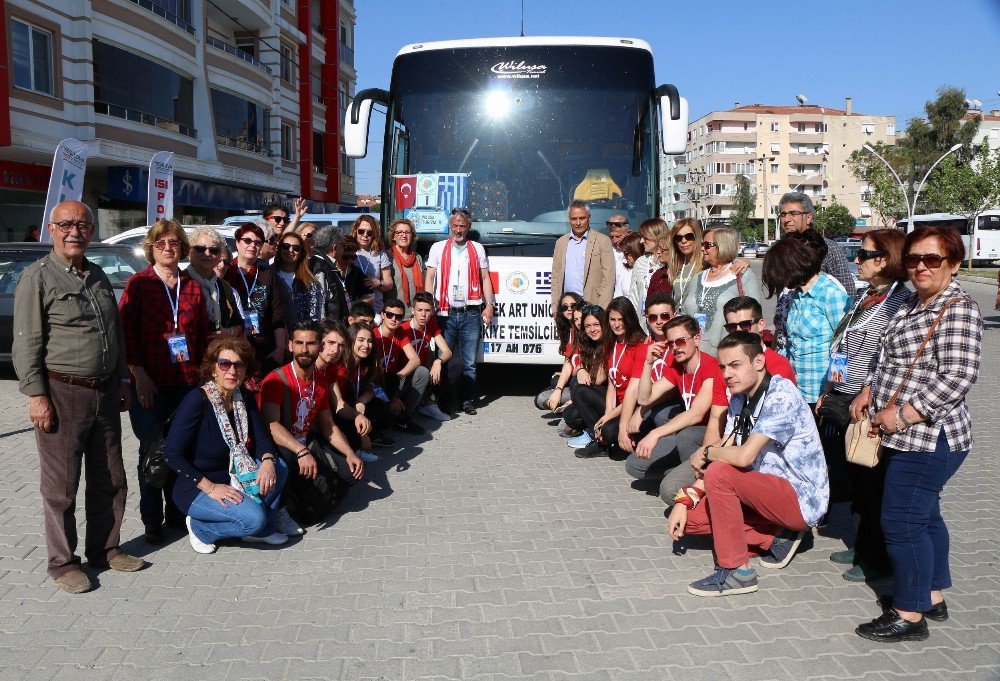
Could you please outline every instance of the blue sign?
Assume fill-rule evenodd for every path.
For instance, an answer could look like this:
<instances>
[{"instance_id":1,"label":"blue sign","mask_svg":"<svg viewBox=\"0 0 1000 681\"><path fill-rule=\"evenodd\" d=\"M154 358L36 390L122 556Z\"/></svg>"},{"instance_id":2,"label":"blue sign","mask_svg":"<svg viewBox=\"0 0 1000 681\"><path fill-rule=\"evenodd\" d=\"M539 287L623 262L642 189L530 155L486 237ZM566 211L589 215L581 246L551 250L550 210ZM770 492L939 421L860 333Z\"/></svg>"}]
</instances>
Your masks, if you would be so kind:
<instances>
[{"instance_id":1,"label":"blue sign","mask_svg":"<svg viewBox=\"0 0 1000 681\"><path fill-rule=\"evenodd\" d=\"M269 202L288 202L295 197L287 194L250 189L206 181L175 177L174 194L174 206L206 207L235 211L261 209ZM109 167L107 174L108 181L107 194L110 199L146 203L147 193L148 169L136 167Z\"/></svg>"},{"instance_id":2,"label":"blue sign","mask_svg":"<svg viewBox=\"0 0 1000 681\"><path fill-rule=\"evenodd\" d=\"M856 219L855 224L856 227L860 227L867 226L868 222L867 219Z\"/></svg>"}]
</instances>

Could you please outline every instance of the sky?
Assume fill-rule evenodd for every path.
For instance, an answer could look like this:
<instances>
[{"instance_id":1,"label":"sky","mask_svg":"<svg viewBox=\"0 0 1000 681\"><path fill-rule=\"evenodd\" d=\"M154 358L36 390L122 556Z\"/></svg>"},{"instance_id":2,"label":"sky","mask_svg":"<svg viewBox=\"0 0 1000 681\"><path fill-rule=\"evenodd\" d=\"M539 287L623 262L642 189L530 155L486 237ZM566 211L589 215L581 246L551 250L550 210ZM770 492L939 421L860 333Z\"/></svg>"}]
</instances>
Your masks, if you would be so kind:
<instances>
[{"instance_id":1,"label":"sky","mask_svg":"<svg viewBox=\"0 0 1000 681\"><path fill-rule=\"evenodd\" d=\"M986 111L1000 107L1000 0L835 0L831 2L720 0L702 2L667 0L524 0L524 26L526 36L561 35L629 37L646 40L652 47L658 84L674 83L689 103L691 121L712 111L732 108L735 102L794 105L797 93L806 94L809 103L843 109L845 97L853 97L855 112L897 116L897 129L903 130L910 118L923 116L924 104L944 84L965 88L968 98L981 100ZM355 60L358 90L374 87L388 89L393 58L404 44L429 41L519 35L522 0L356 0ZM381 136L385 117L373 115L368 156L356 164L358 193L379 194Z\"/></svg>"}]
</instances>

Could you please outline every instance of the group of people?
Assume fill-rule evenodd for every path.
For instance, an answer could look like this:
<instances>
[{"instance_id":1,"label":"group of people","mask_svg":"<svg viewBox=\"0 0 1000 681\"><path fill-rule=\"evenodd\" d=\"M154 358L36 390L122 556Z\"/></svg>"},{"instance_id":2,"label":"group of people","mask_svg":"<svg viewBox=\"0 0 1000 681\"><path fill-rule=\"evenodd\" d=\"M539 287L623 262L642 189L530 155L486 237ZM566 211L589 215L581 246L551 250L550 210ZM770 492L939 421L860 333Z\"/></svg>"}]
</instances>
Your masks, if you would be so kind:
<instances>
[{"instance_id":1,"label":"group of people","mask_svg":"<svg viewBox=\"0 0 1000 681\"><path fill-rule=\"evenodd\" d=\"M81 593L94 588L78 557L75 506L82 470L87 473L85 555L92 568L137 571L147 563L119 549L126 490L120 413L127 412L138 443L139 510L146 543L161 544L169 527L186 528L193 551L211 554L223 538L279 545L327 515L349 485L363 477L365 464L379 460L375 449L396 444L389 432L426 433L417 417L446 422L459 412L476 415L476 356L482 323L492 320L494 299L484 247L466 239L473 218L465 208L452 211L449 238L433 246L426 264L414 249L415 225L402 218L388 228L389 249L383 247L381 227L373 217L360 215L349 233L300 221L305 204L266 206L261 218L241 225L235 232L236 255L230 258L224 238L210 226L188 232L175 220L159 220L150 227L142 245L149 267L130 277L118 302L103 269L87 260L86 251L95 231L93 214L84 203L60 202L51 212L52 251L23 272L15 293L13 360L39 447L49 575L65 592ZM173 475L159 476L157 466L166 467ZM452 409L452 387L461 398Z\"/></svg>"},{"instance_id":2,"label":"group of people","mask_svg":"<svg viewBox=\"0 0 1000 681\"><path fill-rule=\"evenodd\" d=\"M906 235L889 228L866 233L856 259L861 286L857 285L840 246L812 229L813 206L807 194L788 193L780 201L779 216L784 236L767 251L760 281L738 257L738 233L725 226L703 230L697 219L682 219L669 229L661 220L647 220L631 235L626 216L612 216L607 224L611 238L591 229L588 205L575 202L569 209L570 232L557 242L553 264L553 307L564 363L535 401L537 408L561 414L559 431L579 458L610 457L621 461L637 486L656 489L669 506L668 531L676 541L689 534L712 536L715 569L687 589L699 597L741 594L758 590L757 566L774 570L788 565L807 532L825 524L831 503L849 500L856 529L855 546L830 555L848 581L894 580L892 595L878 600L882 615L857 627L858 635L876 641L924 640L928 635L927 621L948 619L943 590L951 586L947 528L940 513L940 492L971 450L971 422L965 399L979 371L982 335L981 311L955 279L965 253L961 236L953 230L925 226ZM873 467L848 463L844 441L850 425L868 417L872 436L881 437L881 455ZM770 297L778 295L772 332L763 317L761 283Z\"/></svg>"}]
</instances>

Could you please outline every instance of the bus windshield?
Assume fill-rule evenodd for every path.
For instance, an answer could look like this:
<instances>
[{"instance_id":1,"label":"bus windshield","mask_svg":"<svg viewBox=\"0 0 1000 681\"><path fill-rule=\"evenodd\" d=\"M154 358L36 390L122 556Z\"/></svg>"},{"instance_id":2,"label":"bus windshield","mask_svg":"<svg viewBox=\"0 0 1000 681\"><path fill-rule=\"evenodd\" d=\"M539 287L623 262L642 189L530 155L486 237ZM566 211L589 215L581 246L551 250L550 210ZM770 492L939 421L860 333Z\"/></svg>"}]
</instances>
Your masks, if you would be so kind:
<instances>
[{"instance_id":1,"label":"bus windshield","mask_svg":"<svg viewBox=\"0 0 1000 681\"><path fill-rule=\"evenodd\" d=\"M448 231L448 212L459 206L471 210L479 240L491 245L536 243L535 255L551 254L553 240L568 230L567 207L577 197L591 204L593 227L603 231L608 216L623 213L635 229L641 221L655 215L656 172L653 56L643 49L625 47L559 46L466 47L411 53L398 57L394 65L387 127L383 194L389 219L406 216L415 222L420 241L435 241Z\"/></svg>"}]
</instances>

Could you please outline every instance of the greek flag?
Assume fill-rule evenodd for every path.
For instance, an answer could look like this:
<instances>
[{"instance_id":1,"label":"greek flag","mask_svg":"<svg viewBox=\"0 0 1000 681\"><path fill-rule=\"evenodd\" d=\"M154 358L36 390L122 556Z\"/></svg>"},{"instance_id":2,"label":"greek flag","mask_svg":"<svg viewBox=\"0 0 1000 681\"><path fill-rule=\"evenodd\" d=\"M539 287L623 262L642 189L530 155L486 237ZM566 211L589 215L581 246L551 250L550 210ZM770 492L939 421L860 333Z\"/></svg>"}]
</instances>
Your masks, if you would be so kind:
<instances>
[{"instance_id":1,"label":"greek flag","mask_svg":"<svg viewBox=\"0 0 1000 681\"><path fill-rule=\"evenodd\" d=\"M541 272L536 271L535 276L536 294L541 295L551 295L551 271Z\"/></svg>"},{"instance_id":2,"label":"greek flag","mask_svg":"<svg viewBox=\"0 0 1000 681\"><path fill-rule=\"evenodd\" d=\"M468 174L464 173L456 173L452 174L442 173L438 175L438 207L447 214L453 209L466 206L467 192L467 182Z\"/></svg>"}]
</instances>

